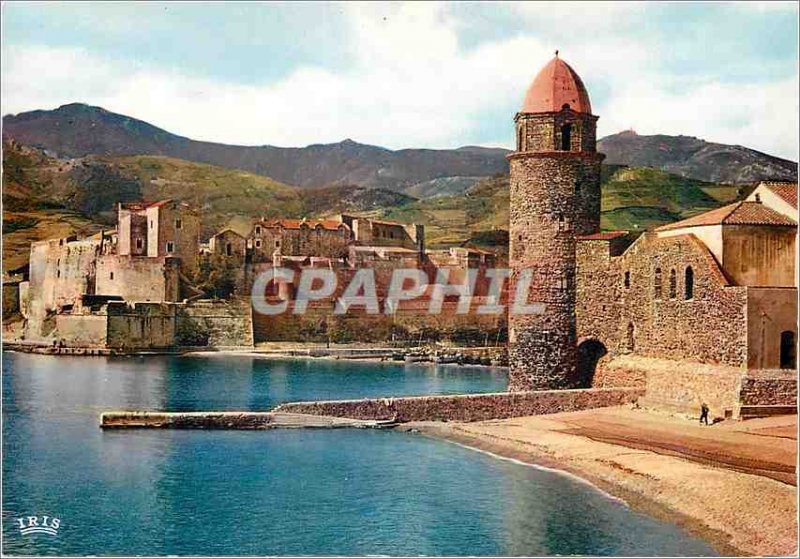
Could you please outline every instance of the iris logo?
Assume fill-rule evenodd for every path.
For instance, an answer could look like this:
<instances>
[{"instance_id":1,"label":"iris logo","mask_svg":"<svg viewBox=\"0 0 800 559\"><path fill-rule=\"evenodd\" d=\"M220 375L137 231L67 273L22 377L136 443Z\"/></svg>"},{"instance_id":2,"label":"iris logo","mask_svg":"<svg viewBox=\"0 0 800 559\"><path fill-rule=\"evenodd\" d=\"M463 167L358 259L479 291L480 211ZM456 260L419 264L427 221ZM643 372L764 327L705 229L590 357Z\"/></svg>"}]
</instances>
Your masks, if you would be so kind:
<instances>
[{"instance_id":1,"label":"iris logo","mask_svg":"<svg viewBox=\"0 0 800 559\"><path fill-rule=\"evenodd\" d=\"M46 534L52 536L57 536L60 525L60 519L44 515L42 516L31 516L16 518L21 535Z\"/></svg>"}]
</instances>

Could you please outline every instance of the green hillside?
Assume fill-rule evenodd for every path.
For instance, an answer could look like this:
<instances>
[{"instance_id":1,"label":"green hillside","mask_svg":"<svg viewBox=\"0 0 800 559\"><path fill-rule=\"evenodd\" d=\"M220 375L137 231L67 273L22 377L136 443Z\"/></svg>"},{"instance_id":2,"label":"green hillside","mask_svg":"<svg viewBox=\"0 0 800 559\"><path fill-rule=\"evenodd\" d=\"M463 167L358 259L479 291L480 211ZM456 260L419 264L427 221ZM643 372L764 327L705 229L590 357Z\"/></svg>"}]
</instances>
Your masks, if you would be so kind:
<instances>
[{"instance_id":1,"label":"green hillside","mask_svg":"<svg viewBox=\"0 0 800 559\"><path fill-rule=\"evenodd\" d=\"M621 166L604 166L602 176L601 229L606 230L647 230L713 209L746 195L746 191L740 187L714 184L682 177L651 168L629 168ZM426 225L426 237L431 244L445 244L461 242L473 238L502 238L489 232L508 229L508 176L482 180L461 195L422 200L397 208L387 209L383 215L388 219L419 222Z\"/></svg>"},{"instance_id":2,"label":"green hillside","mask_svg":"<svg viewBox=\"0 0 800 559\"><path fill-rule=\"evenodd\" d=\"M501 175L481 180L462 193L419 200L397 192L354 185L339 185L316 189L297 189L261 175L160 156L92 157L59 161L38 150L10 142L4 144L4 263L11 268L25 262L31 241L113 227L117 201L152 201L171 198L188 202L202 209L204 237L227 226L244 233L248 230L253 216L314 217L350 212L397 221L425 224L429 246L469 243L506 250L509 207L508 176ZM745 188L707 183L653 169L603 166L601 228L606 229L646 230L712 209L748 194Z\"/></svg>"},{"instance_id":3,"label":"green hillside","mask_svg":"<svg viewBox=\"0 0 800 559\"><path fill-rule=\"evenodd\" d=\"M260 175L172 158L155 156L132 156L130 157L100 158L99 161L115 168L124 175L133 177L141 187L141 199L152 201L169 198L181 200L196 206L203 211L205 225L211 229L227 225L229 220L242 216L297 217L302 213L303 202L297 189Z\"/></svg>"}]
</instances>

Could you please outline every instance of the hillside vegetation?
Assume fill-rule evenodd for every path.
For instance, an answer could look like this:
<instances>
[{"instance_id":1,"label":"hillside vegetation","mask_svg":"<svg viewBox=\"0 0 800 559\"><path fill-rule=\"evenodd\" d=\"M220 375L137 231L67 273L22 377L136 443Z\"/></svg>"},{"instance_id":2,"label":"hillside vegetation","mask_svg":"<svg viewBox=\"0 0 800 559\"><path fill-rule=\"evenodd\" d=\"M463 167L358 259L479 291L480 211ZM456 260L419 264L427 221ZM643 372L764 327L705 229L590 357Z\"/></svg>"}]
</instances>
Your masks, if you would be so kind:
<instances>
[{"instance_id":1,"label":"hillside vegetation","mask_svg":"<svg viewBox=\"0 0 800 559\"><path fill-rule=\"evenodd\" d=\"M419 199L395 191L352 185L336 185L312 189L300 189L248 172L160 156L96 156L67 160L52 158L40 150L5 141L4 158L4 264L12 268L26 262L30 241L113 228L117 201L153 201L169 198L190 202L203 210L203 236L208 236L226 226L245 234L255 216L317 217L349 212L403 222L426 224L426 237L431 246L467 243L506 251L509 207L508 175L499 175L477 181L462 193ZM601 225L606 230L619 229L644 230L703 212L744 196L749 189L688 179L655 169L603 166Z\"/></svg>"}]
</instances>

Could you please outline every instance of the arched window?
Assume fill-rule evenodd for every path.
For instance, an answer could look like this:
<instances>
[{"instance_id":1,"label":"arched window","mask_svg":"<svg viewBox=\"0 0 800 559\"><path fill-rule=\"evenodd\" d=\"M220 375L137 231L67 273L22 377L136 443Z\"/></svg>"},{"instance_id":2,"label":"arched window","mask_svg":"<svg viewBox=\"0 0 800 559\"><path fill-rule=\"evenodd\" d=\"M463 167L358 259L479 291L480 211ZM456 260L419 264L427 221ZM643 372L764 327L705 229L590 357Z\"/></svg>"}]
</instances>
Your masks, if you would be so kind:
<instances>
[{"instance_id":1,"label":"arched window","mask_svg":"<svg viewBox=\"0 0 800 559\"><path fill-rule=\"evenodd\" d=\"M675 299L677 295L677 275L675 269L671 269L670 273L669 284L669 299Z\"/></svg>"},{"instance_id":2,"label":"arched window","mask_svg":"<svg viewBox=\"0 0 800 559\"><path fill-rule=\"evenodd\" d=\"M624 281L623 281L625 289L629 289L630 287L630 273L631 272L627 271L624 274Z\"/></svg>"},{"instance_id":3,"label":"arched window","mask_svg":"<svg viewBox=\"0 0 800 559\"><path fill-rule=\"evenodd\" d=\"M561 151L571 151L571 137L572 125L568 124L561 127Z\"/></svg>"},{"instance_id":4,"label":"arched window","mask_svg":"<svg viewBox=\"0 0 800 559\"><path fill-rule=\"evenodd\" d=\"M684 299L687 300L693 299L694 293L694 278L693 269L689 265L685 270L684 293Z\"/></svg>"},{"instance_id":5,"label":"arched window","mask_svg":"<svg viewBox=\"0 0 800 559\"><path fill-rule=\"evenodd\" d=\"M780 368L785 369L795 369L797 365L796 360L796 337L794 331L785 331L781 333L780 348Z\"/></svg>"},{"instance_id":6,"label":"arched window","mask_svg":"<svg viewBox=\"0 0 800 559\"><path fill-rule=\"evenodd\" d=\"M518 151L525 151L524 141L525 137L525 130L524 125L521 124L518 130Z\"/></svg>"},{"instance_id":7,"label":"arched window","mask_svg":"<svg viewBox=\"0 0 800 559\"><path fill-rule=\"evenodd\" d=\"M654 299L662 299L662 272L660 268L656 268L654 275Z\"/></svg>"}]
</instances>

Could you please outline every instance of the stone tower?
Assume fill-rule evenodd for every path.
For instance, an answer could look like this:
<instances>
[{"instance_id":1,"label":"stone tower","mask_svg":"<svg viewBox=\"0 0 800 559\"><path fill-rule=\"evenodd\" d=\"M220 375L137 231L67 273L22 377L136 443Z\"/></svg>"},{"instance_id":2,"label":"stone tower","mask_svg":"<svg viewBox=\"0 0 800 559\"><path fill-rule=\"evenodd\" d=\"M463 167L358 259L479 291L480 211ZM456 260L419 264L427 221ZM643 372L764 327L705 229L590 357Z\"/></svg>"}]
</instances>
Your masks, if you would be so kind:
<instances>
[{"instance_id":1,"label":"stone tower","mask_svg":"<svg viewBox=\"0 0 800 559\"><path fill-rule=\"evenodd\" d=\"M588 93L579 75L557 55L540 71L527 91L521 111L516 114L516 151L508 156L510 164L510 259L513 288L521 273L532 274L527 303L544 303L542 314L510 315L510 365L509 390L555 389L575 387L576 349L576 237L599 232L600 208L600 165L604 156L596 152L596 116L592 115Z\"/></svg>"}]
</instances>

